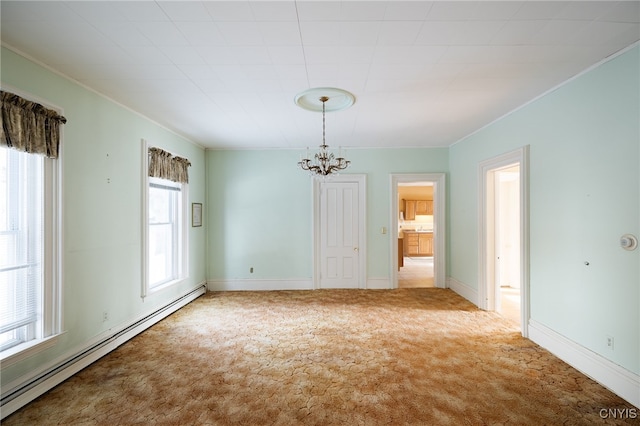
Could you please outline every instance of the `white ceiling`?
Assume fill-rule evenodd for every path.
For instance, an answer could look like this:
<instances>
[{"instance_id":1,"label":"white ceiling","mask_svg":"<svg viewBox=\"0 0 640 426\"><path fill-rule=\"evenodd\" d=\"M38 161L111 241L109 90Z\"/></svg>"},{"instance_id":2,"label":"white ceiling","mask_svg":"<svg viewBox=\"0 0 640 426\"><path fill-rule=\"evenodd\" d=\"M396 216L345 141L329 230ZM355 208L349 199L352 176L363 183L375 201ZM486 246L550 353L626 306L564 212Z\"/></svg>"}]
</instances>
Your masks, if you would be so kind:
<instances>
[{"instance_id":1,"label":"white ceiling","mask_svg":"<svg viewBox=\"0 0 640 426\"><path fill-rule=\"evenodd\" d=\"M295 94L312 87L337 87L354 93L357 102L348 110L327 114L327 143L332 146L361 147L448 146L640 39L640 10L638 1L306 1L20 1L1 1L1 43L37 60L208 148L302 148L321 144L321 115L298 108L294 103Z\"/></svg>"}]
</instances>

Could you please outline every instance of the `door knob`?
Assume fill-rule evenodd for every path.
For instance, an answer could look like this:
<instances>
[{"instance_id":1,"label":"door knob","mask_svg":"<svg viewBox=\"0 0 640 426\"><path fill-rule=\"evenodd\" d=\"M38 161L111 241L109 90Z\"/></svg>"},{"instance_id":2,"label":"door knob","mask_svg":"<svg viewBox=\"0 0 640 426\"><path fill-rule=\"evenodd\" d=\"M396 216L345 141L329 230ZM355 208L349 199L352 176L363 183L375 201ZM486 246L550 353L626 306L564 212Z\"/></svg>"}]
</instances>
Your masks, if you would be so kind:
<instances>
[{"instance_id":1,"label":"door knob","mask_svg":"<svg viewBox=\"0 0 640 426\"><path fill-rule=\"evenodd\" d=\"M359 248L358 247L354 247L353 250L355 252L359 252Z\"/></svg>"}]
</instances>

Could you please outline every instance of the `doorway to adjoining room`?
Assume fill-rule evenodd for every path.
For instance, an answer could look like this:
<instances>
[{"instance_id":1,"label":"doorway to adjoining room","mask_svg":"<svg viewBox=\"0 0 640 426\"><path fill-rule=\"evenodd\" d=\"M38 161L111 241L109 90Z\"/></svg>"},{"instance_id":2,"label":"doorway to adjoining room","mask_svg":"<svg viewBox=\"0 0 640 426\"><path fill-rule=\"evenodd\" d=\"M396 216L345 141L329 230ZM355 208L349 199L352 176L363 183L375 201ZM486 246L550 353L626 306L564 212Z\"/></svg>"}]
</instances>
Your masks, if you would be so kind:
<instances>
[{"instance_id":1,"label":"doorway to adjoining room","mask_svg":"<svg viewBox=\"0 0 640 426\"><path fill-rule=\"evenodd\" d=\"M520 190L520 171L519 164L509 166L490 171L489 175L493 182L494 187L492 203L494 207L493 212L493 235L489 235L488 241L493 244L494 261L493 272L493 278L496 290L496 299L495 308L501 315L509 320L519 324L521 315L520 308L521 297L520 292L521 287L520 278Z\"/></svg>"},{"instance_id":2,"label":"doorway to adjoining room","mask_svg":"<svg viewBox=\"0 0 640 426\"><path fill-rule=\"evenodd\" d=\"M434 278L434 182L411 182L409 183L399 183L397 188L398 198L398 274L398 288L435 287Z\"/></svg>"},{"instance_id":3,"label":"doorway to adjoining room","mask_svg":"<svg viewBox=\"0 0 640 426\"><path fill-rule=\"evenodd\" d=\"M523 337L528 337L529 305L529 260L528 243L529 239L528 222L529 199L528 166L529 150L527 145L515 150L481 162L478 167L480 184L479 205L479 267L478 306L482 309L497 312L519 326Z\"/></svg>"},{"instance_id":4,"label":"doorway to adjoining room","mask_svg":"<svg viewBox=\"0 0 640 426\"><path fill-rule=\"evenodd\" d=\"M445 222L446 212L446 177L444 173L409 173L407 174L390 174L390 181L390 251L391 257L390 288L407 287L427 287L446 288L445 266L446 262L445 244L446 236ZM384 234L388 228L384 227L380 230Z\"/></svg>"}]
</instances>

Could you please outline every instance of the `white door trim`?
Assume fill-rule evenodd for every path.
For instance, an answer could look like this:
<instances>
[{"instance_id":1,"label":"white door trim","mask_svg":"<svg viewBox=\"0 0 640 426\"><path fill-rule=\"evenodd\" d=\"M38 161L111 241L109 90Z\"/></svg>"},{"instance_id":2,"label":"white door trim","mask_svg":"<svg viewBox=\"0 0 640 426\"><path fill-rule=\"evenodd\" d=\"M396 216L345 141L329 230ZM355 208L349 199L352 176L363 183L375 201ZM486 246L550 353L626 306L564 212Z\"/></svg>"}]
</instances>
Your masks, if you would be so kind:
<instances>
[{"instance_id":1,"label":"white door trim","mask_svg":"<svg viewBox=\"0 0 640 426\"><path fill-rule=\"evenodd\" d=\"M495 310L495 289L494 283L488 281L488 259L490 255L487 244L489 236L488 223L488 212L487 197L490 190L489 186L494 184L488 180L489 172L514 164L518 164L520 168L520 261L521 268L520 273L521 290L520 295L521 332L523 337L528 337L528 325L530 316L529 301L530 292L529 287L529 147L528 145L515 150L492 158L479 163L478 215L479 219L479 261L478 306L485 310Z\"/></svg>"},{"instance_id":2,"label":"white door trim","mask_svg":"<svg viewBox=\"0 0 640 426\"><path fill-rule=\"evenodd\" d=\"M427 182L432 182L435 188L434 195L434 283L436 287L442 288L446 288L446 177L445 173L427 173L425 174L390 174L390 190L391 194L390 205L390 216L391 220L390 227L390 239L391 267L390 280L392 288L398 288L398 222L399 218L398 203L398 183Z\"/></svg>"},{"instance_id":3,"label":"white door trim","mask_svg":"<svg viewBox=\"0 0 640 426\"><path fill-rule=\"evenodd\" d=\"M329 178L331 183L358 183L359 225L359 258L358 271L359 275L358 280L358 288L366 288L366 266L367 262L366 237L366 174L343 174L336 176ZM321 241L320 235L321 227L321 194L320 190L323 182L321 179L313 179L312 183L313 211L313 289L320 289Z\"/></svg>"}]
</instances>

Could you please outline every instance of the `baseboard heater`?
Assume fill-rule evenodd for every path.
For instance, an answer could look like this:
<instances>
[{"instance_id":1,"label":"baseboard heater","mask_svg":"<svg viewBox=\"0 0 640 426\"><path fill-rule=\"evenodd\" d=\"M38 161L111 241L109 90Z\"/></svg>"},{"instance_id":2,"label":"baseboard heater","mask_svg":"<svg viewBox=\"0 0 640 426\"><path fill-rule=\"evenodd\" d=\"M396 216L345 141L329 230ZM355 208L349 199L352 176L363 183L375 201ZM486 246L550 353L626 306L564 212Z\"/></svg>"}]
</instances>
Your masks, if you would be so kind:
<instances>
[{"instance_id":1,"label":"baseboard heater","mask_svg":"<svg viewBox=\"0 0 640 426\"><path fill-rule=\"evenodd\" d=\"M12 390L0 399L0 407L2 412L1 419L6 417L28 403L64 381L148 328L197 298L206 292L206 286L203 284L185 294L159 309L137 320L131 324L89 347L43 372L20 386Z\"/></svg>"}]
</instances>

